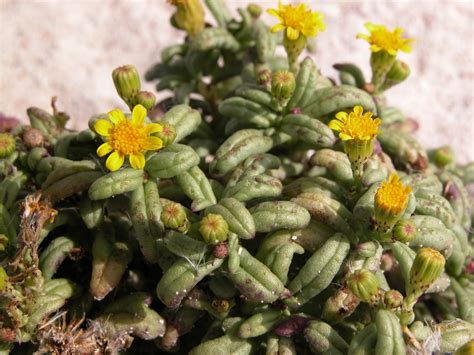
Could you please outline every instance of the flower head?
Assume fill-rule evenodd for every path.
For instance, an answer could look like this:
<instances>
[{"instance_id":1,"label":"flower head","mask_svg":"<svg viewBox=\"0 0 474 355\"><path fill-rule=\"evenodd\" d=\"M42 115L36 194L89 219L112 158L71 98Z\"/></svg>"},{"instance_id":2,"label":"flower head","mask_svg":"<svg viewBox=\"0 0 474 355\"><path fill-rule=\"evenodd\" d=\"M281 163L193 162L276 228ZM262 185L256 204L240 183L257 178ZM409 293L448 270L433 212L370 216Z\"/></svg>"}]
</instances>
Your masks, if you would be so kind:
<instances>
[{"instance_id":1,"label":"flower head","mask_svg":"<svg viewBox=\"0 0 474 355\"><path fill-rule=\"evenodd\" d=\"M412 190L411 187L403 185L403 184L400 180L399 176L393 173L388 180L383 182L377 191L375 197L375 201L376 209L379 209L387 214L388 213L392 215L399 215L405 211L408 202L409 196Z\"/></svg>"},{"instance_id":2,"label":"flower head","mask_svg":"<svg viewBox=\"0 0 474 355\"><path fill-rule=\"evenodd\" d=\"M399 50L406 52L410 52L411 48L409 44L410 42L414 42L414 40L409 38L401 38L401 34L403 33L403 29L399 28L395 28L391 33L384 25L376 25L369 22L364 25L370 33L369 35L362 34L358 34L356 38L361 38L366 40L371 45L370 48L372 52L386 51L391 55L395 56Z\"/></svg>"},{"instance_id":3,"label":"flower head","mask_svg":"<svg viewBox=\"0 0 474 355\"><path fill-rule=\"evenodd\" d=\"M334 130L339 132L339 138L344 141L351 140L366 141L374 139L379 131L379 126L381 122L380 118L372 119L372 112L366 112L364 115L362 106L355 106L352 112L348 113L344 112L340 112L336 114L337 120L333 120L329 123L329 127Z\"/></svg>"},{"instance_id":4,"label":"flower head","mask_svg":"<svg viewBox=\"0 0 474 355\"><path fill-rule=\"evenodd\" d=\"M367 302L371 301L373 297L377 294L379 286L379 282L375 274L365 269L361 269L355 273L350 276L347 281L347 284L349 288L357 297L363 301Z\"/></svg>"},{"instance_id":5,"label":"flower head","mask_svg":"<svg viewBox=\"0 0 474 355\"><path fill-rule=\"evenodd\" d=\"M97 154L102 157L112 152L106 160L106 167L111 171L118 170L124 163L125 156L128 156L131 167L135 169L142 169L145 165L145 159L144 152L152 150L162 149L163 143L161 139L151 135L162 130L162 126L155 123L145 124L144 120L147 114L147 110L141 105L136 105L133 109L131 119L127 118L121 110L117 109L112 110L108 115L109 120L100 119L93 125L96 132L105 138L106 142L97 148Z\"/></svg>"},{"instance_id":6,"label":"flower head","mask_svg":"<svg viewBox=\"0 0 474 355\"><path fill-rule=\"evenodd\" d=\"M407 297L406 302L408 306L412 306L414 301L423 294L442 273L444 271L445 259L441 253L431 248L422 248L418 250L412 265L408 282L406 285L406 289Z\"/></svg>"},{"instance_id":7,"label":"flower head","mask_svg":"<svg viewBox=\"0 0 474 355\"><path fill-rule=\"evenodd\" d=\"M266 11L271 15L277 17L280 22L279 24L275 25L270 30L274 33L282 30L286 30L286 37L291 40L297 40L302 35L308 37L316 36L318 32L325 30L325 25L323 21L323 15L318 12L314 12L306 7L306 4L302 3L299 4L295 7L290 4L288 5L282 5L280 1L277 9L270 9Z\"/></svg>"},{"instance_id":8,"label":"flower head","mask_svg":"<svg viewBox=\"0 0 474 355\"><path fill-rule=\"evenodd\" d=\"M0 160L9 156L14 152L16 148L16 144L15 139L11 134L7 133L0 133Z\"/></svg>"}]
</instances>

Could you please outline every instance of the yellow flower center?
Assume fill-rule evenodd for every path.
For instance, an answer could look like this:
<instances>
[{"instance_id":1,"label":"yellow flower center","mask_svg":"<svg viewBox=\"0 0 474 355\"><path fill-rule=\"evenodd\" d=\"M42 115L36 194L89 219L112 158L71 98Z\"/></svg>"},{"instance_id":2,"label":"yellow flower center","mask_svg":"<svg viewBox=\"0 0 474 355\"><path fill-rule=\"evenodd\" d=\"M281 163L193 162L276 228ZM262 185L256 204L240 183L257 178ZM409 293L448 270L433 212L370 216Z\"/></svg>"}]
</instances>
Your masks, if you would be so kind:
<instances>
[{"instance_id":1,"label":"yellow flower center","mask_svg":"<svg viewBox=\"0 0 474 355\"><path fill-rule=\"evenodd\" d=\"M377 191L375 196L375 200L377 207L385 211L390 212L394 214L398 214L404 211L407 205L408 201L409 195L412 190L409 186L404 186L397 174L392 174L389 178L389 180L382 183L380 187Z\"/></svg>"},{"instance_id":2,"label":"yellow flower center","mask_svg":"<svg viewBox=\"0 0 474 355\"><path fill-rule=\"evenodd\" d=\"M148 139L148 135L143 128L132 124L132 122L126 119L116 124L110 134L109 143L112 146L113 150L117 151L125 155L131 155L143 152L145 150L144 145Z\"/></svg>"},{"instance_id":3,"label":"yellow flower center","mask_svg":"<svg viewBox=\"0 0 474 355\"><path fill-rule=\"evenodd\" d=\"M352 112L348 113L344 112L339 112L336 116L336 120L332 120L329 124L330 128L340 132L339 136L343 141L352 140L367 141L373 139L378 134L381 121L379 118L373 119L372 116L372 112L363 113L363 108L360 106L355 106Z\"/></svg>"}]
</instances>

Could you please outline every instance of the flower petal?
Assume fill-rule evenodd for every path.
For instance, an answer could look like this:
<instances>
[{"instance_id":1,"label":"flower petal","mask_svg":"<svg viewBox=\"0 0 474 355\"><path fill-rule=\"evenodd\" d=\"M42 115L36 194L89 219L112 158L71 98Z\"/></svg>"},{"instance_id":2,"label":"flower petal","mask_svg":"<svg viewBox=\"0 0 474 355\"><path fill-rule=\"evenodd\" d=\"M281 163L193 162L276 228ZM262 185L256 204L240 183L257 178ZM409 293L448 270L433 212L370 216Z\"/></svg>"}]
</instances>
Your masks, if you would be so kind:
<instances>
[{"instance_id":1,"label":"flower petal","mask_svg":"<svg viewBox=\"0 0 474 355\"><path fill-rule=\"evenodd\" d=\"M348 117L348 113L344 112L338 112L335 116L336 118L344 123L346 122Z\"/></svg>"},{"instance_id":2,"label":"flower petal","mask_svg":"<svg viewBox=\"0 0 474 355\"><path fill-rule=\"evenodd\" d=\"M269 14L276 17L280 20L282 19L279 12L275 9L268 9L267 12Z\"/></svg>"},{"instance_id":3,"label":"flower petal","mask_svg":"<svg viewBox=\"0 0 474 355\"><path fill-rule=\"evenodd\" d=\"M340 133L339 136L340 139L344 141L351 140L353 139L353 137L345 133Z\"/></svg>"},{"instance_id":4,"label":"flower petal","mask_svg":"<svg viewBox=\"0 0 474 355\"><path fill-rule=\"evenodd\" d=\"M361 116L363 112L363 107L359 105L357 105L353 108L353 112L358 116Z\"/></svg>"},{"instance_id":5,"label":"flower petal","mask_svg":"<svg viewBox=\"0 0 474 355\"><path fill-rule=\"evenodd\" d=\"M110 154L106 161L106 167L111 171L115 171L117 170L123 165L124 161L124 155L115 151L111 154Z\"/></svg>"},{"instance_id":6,"label":"flower petal","mask_svg":"<svg viewBox=\"0 0 474 355\"><path fill-rule=\"evenodd\" d=\"M155 123L152 123L145 126L145 132L147 135L152 134L154 133L163 131L163 127L159 124Z\"/></svg>"},{"instance_id":7,"label":"flower petal","mask_svg":"<svg viewBox=\"0 0 474 355\"><path fill-rule=\"evenodd\" d=\"M96 152L99 157L102 157L106 155L112 151L113 149L111 145L107 142L99 146Z\"/></svg>"},{"instance_id":8,"label":"flower petal","mask_svg":"<svg viewBox=\"0 0 474 355\"><path fill-rule=\"evenodd\" d=\"M163 142L160 138L153 136L149 136L151 137L148 137L143 147L146 150L157 150L162 148L163 146Z\"/></svg>"},{"instance_id":9,"label":"flower petal","mask_svg":"<svg viewBox=\"0 0 474 355\"><path fill-rule=\"evenodd\" d=\"M108 132L114 128L113 124L110 122L104 119L100 119L96 121L94 125L94 129L99 135L104 136L108 136L111 134Z\"/></svg>"},{"instance_id":10,"label":"flower petal","mask_svg":"<svg viewBox=\"0 0 474 355\"><path fill-rule=\"evenodd\" d=\"M108 113L108 118L115 124L119 123L121 121L126 118L124 114L120 109L116 108Z\"/></svg>"},{"instance_id":11,"label":"flower petal","mask_svg":"<svg viewBox=\"0 0 474 355\"><path fill-rule=\"evenodd\" d=\"M343 125L340 121L336 120L331 120L327 126L333 130L337 131L341 131L343 127Z\"/></svg>"},{"instance_id":12,"label":"flower petal","mask_svg":"<svg viewBox=\"0 0 474 355\"><path fill-rule=\"evenodd\" d=\"M133 108L132 115L132 123L135 125L139 126L143 126L143 123L145 118L147 114L147 111L145 107L140 104L138 104Z\"/></svg>"},{"instance_id":13,"label":"flower petal","mask_svg":"<svg viewBox=\"0 0 474 355\"><path fill-rule=\"evenodd\" d=\"M272 33L276 33L277 32L285 29L285 26L282 24L277 24L273 26L272 26L270 30Z\"/></svg>"},{"instance_id":14,"label":"flower petal","mask_svg":"<svg viewBox=\"0 0 474 355\"><path fill-rule=\"evenodd\" d=\"M143 154L141 153L137 153L139 154L133 154L129 156L129 161L132 168L137 169L143 169L145 165L145 158Z\"/></svg>"}]
</instances>

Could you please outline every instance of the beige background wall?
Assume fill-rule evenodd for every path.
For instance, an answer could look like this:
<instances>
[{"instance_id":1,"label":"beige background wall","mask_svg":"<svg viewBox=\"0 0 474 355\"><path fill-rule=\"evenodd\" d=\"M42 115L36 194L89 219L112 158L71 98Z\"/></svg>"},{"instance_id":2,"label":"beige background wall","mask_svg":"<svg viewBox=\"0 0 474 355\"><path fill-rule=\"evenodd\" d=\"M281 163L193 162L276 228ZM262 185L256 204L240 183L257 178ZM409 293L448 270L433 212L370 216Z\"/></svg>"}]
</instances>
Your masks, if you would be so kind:
<instances>
[{"instance_id":1,"label":"beige background wall","mask_svg":"<svg viewBox=\"0 0 474 355\"><path fill-rule=\"evenodd\" d=\"M51 96L58 95L60 108L67 111L73 118L72 127L84 127L90 114L107 111L116 106L123 107L114 91L110 75L114 67L128 63L135 64L142 73L157 60L161 49L181 38L182 34L172 28L168 21L172 8L163 0L148 1L144 0L0 0L0 112L24 119L26 107L33 106L48 108ZM417 136L428 147L451 144L462 161L474 161L474 1L414 1L322 0L306 2L315 9L325 13L327 30L319 36L316 60L324 74L335 75L331 65L336 62L352 61L362 66L369 77L368 59L369 55L368 46L364 41L355 39L356 33L364 31L363 24L367 21L406 28L406 35L417 39L413 53L399 56L410 64L412 75L404 85L390 90L388 99L409 116L418 119L422 125ZM245 5L249 1L233 0L227 2L231 8ZM276 6L276 1L254 1L266 8ZM153 90L153 85L146 84L146 89Z\"/></svg>"}]
</instances>

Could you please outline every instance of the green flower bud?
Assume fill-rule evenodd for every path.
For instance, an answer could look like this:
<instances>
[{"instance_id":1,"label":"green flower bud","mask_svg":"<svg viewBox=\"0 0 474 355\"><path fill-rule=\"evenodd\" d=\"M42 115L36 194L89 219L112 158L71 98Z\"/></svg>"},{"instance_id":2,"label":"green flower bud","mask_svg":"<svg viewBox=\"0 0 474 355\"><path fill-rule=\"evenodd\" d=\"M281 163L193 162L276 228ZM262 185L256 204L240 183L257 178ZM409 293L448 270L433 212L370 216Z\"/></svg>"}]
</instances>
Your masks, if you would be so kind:
<instances>
[{"instance_id":1,"label":"green flower bud","mask_svg":"<svg viewBox=\"0 0 474 355\"><path fill-rule=\"evenodd\" d=\"M132 65L124 65L113 70L112 75L113 81L118 94L129 106L134 106L135 100L136 95L140 92L141 84L139 75L137 69Z\"/></svg>"},{"instance_id":2,"label":"green flower bud","mask_svg":"<svg viewBox=\"0 0 474 355\"><path fill-rule=\"evenodd\" d=\"M205 26L204 15L205 17L204 10L199 0L170 0L170 3L178 8L172 18L172 23L177 27L185 31L192 37L199 33L204 29Z\"/></svg>"},{"instance_id":3,"label":"green flower bud","mask_svg":"<svg viewBox=\"0 0 474 355\"><path fill-rule=\"evenodd\" d=\"M400 242L405 243L409 242L415 239L417 232L416 226L412 220L408 219L406 220L401 220L396 223L393 229L392 238Z\"/></svg>"},{"instance_id":4,"label":"green flower bud","mask_svg":"<svg viewBox=\"0 0 474 355\"><path fill-rule=\"evenodd\" d=\"M6 287L8 284L8 275L2 266L1 268L0 266L0 291L3 291Z\"/></svg>"},{"instance_id":5,"label":"green flower bud","mask_svg":"<svg viewBox=\"0 0 474 355\"><path fill-rule=\"evenodd\" d=\"M257 77L256 79L258 84L262 85L268 88L271 88L272 77L272 73L271 70L267 69L262 69L257 73Z\"/></svg>"},{"instance_id":6,"label":"green flower bud","mask_svg":"<svg viewBox=\"0 0 474 355\"><path fill-rule=\"evenodd\" d=\"M387 308L392 309L398 308L402 306L403 300L403 295L398 291L393 289L386 292L385 291L384 299L384 303Z\"/></svg>"},{"instance_id":7,"label":"green flower bud","mask_svg":"<svg viewBox=\"0 0 474 355\"><path fill-rule=\"evenodd\" d=\"M456 351L454 354L455 355L470 355L474 354L474 340L471 340L458 349Z\"/></svg>"},{"instance_id":8,"label":"green flower bud","mask_svg":"<svg viewBox=\"0 0 474 355\"><path fill-rule=\"evenodd\" d=\"M186 212L184 208L181 204L173 202L169 202L164 205L162 211L161 216L161 220L166 228L172 229L179 230L183 229L183 227L188 225L187 217Z\"/></svg>"},{"instance_id":9,"label":"green flower bud","mask_svg":"<svg viewBox=\"0 0 474 355\"><path fill-rule=\"evenodd\" d=\"M434 163L439 167L444 167L454 162L455 160L454 153L452 149L448 146L444 146L435 150L433 156Z\"/></svg>"},{"instance_id":10,"label":"green flower bud","mask_svg":"<svg viewBox=\"0 0 474 355\"><path fill-rule=\"evenodd\" d=\"M295 77L293 73L288 71L275 71L272 76L271 93L280 103L284 102L290 98L293 93L295 89L296 85Z\"/></svg>"},{"instance_id":11,"label":"green flower bud","mask_svg":"<svg viewBox=\"0 0 474 355\"><path fill-rule=\"evenodd\" d=\"M140 104L145 107L147 111L151 110L154 106L156 101L156 98L154 94L150 92L146 91L141 91L136 95L135 102L136 104Z\"/></svg>"},{"instance_id":12,"label":"green flower bud","mask_svg":"<svg viewBox=\"0 0 474 355\"><path fill-rule=\"evenodd\" d=\"M220 215L210 213L201 220L199 230L203 238L208 244L215 245L228 239L228 225L224 218Z\"/></svg>"},{"instance_id":13,"label":"green flower bud","mask_svg":"<svg viewBox=\"0 0 474 355\"><path fill-rule=\"evenodd\" d=\"M444 269L445 263L445 259L443 255L436 250L429 248L421 248L416 255L410 270L410 276L407 288L407 298L409 298L408 305L415 300L425 292L436 279L440 276Z\"/></svg>"},{"instance_id":14,"label":"green flower bud","mask_svg":"<svg viewBox=\"0 0 474 355\"><path fill-rule=\"evenodd\" d=\"M256 19L260 17L262 13L262 9L259 5L254 3L250 3L247 7L247 10L252 17Z\"/></svg>"},{"instance_id":15,"label":"green flower bud","mask_svg":"<svg viewBox=\"0 0 474 355\"><path fill-rule=\"evenodd\" d=\"M381 88L382 91L401 83L409 76L410 70L409 66L405 63L399 60L395 60L395 61L386 75L385 80Z\"/></svg>"},{"instance_id":16,"label":"green flower bud","mask_svg":"<svg viewBox=\"0 0 474 355\"><path fill-rule=\"evenodd\" d=\"M367 302L371 302L376 295L378 294L379 282L376 276L371 272L365 269L361 269L355 273L350 276L347 281L347 284L350 289L357 297L363 301Z\"/></svg>"},{"instance_id":17,"label":"green flower bud","mask_svg":"<svg viewBox=\"0 0 474 355\"><path fill-rule=\"evenodd\" d=\"M377 242L373 241L363 243L359 244L354 248L359 256L367 258L371 257L375 255L379 245Z\"/></svg>"},{"instance_id":18,"label":"green flower bud","mask_svg":"<svg viewBox=\"0 0 474 355\"><path fill-rule=\"evenodd\" d=\"M177 135L175 129L171 124L167 123L159 123L162 127L162 131L160 132L155 133L155 136L159 137L162 141L163 142L163 146L165 147L173 143Z\"/></svg>"},{"instance_id":19,"label":"green flower bud","mask_svg":"<svg viewBox=\"0 0 474 355\"><path fill-rule=\"evenodd\" d=\"M11 155L16 149L16 144L15 139L11 134L7 133L0 133L0 159L5 158Z\"/></svg>"}]
</instances>

